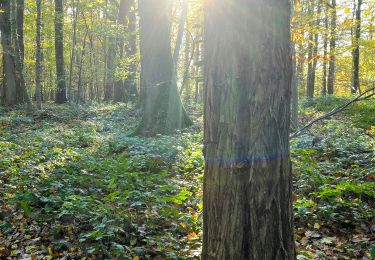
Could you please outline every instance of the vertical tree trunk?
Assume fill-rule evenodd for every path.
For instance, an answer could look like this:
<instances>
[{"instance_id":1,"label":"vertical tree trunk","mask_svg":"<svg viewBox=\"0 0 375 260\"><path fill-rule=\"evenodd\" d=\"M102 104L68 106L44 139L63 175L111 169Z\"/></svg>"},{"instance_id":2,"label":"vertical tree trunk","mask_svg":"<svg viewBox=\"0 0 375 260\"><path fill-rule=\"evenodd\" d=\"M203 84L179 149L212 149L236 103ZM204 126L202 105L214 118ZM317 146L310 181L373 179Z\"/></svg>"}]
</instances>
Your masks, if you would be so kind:
<instances>
[{"instance_id":1,"label":"vertical tree trunk","mask_svg":"<svg viewBox=\"0 0 375 260\"><path fill-rule=\"evenodd\" d=\"M133 1L125 0L121 0L119 6L117 22L120 25L124 28L124 32L126 35L127 31L128 23L128 19L126 19L129 15L130 9L132 4L131 2ZM115 79L114 88L114 101L121 102L125 101L125 89L124 80L122 79ZM123 61L124 57L125 37L119 37L121 38L117 39L117 45L118 43L116 54L117 55L121 63Z\"/></svg>"},{"instance_id":2,"label":"vertical tree trunk","mask_svg":"<svg viewBox=\"0 0 375 260\"><path fill-rule=\"evenodd\" d=\"M26 86L23 71L23 56L24 49L23 44L24 46L23 39L23 15L24 5L23 1L15 0L11 0L11 21L10 26L12 38L12 55L14 58L15 71L16 79L16 87L17 103L21 103L29 101L26 89ZM30 107L31 109L31 105L29 102Z\"/></svg>"},{"instance_id":3,"label":"vertical tree trunk","mask_svg":"<svg viewBox=\"0 0 375 260\"><path fill-rule=\"evenodd\" d=\"M352 84L351 92L352 94L356 94L360 89L360 84L359 73L360 69L359 65L360 59L360 43L359 43L361 35L361 12L362 0L357 0L357 3L355 13L355 26L353 44L354 42L354 49L352 52L353 61Z\"/></svg>"},{"instance_id":4,"label":"vertical tree trunk","mask_svg":"<svg viewBox=\"0 0 375 260\"><path fill-rule=\"evenodd\" d=\"M42 8L41 3L42 5L42 0L36 0L37 13L36 26L36 76L35 80L36 84L35 95L38 109L41 109L42 94L41 92L42 72L43 74L42 67L42 56L41 35L41 22Z\"/></svg>"},{"instance_id":5,"label":"vertical tree trunk","mask_svg":"<svg viewBox=\"0 0 375 260\"><path fill-rule=\"evenodd\" d=\"M199 84L200 70L199 65L201 53L200 44L201 46L200 42L197 42L196 45L196 50L194 54L194 69L195 87L195 95L194 97L195 103L198 103L199 93Z\"/></svg>"},{"instance_id":6,"label":"vertical tree trunk","mask_svg":"<svg viewBox=\"0 0 375 260\"><path fill-rule=\"evenodd\" d=\"M190 103L192 91L191 90L190 71L191 63L193 59L194 53L194 41L193 43L191 37L192 36L187 33L185 35L185 55L184 60L185 58L184 71L183 78L180 91L180 95L182 95L184 88L185 90L185 99L184 99L186 104Z\"/></svg>"},{"instance_id":7,"label":"vertical tree trunk","mask_svg":"<svg viewBox=\"0 0 375 260\"><path fill-rule=\"evenodd\" d=\"M86 51L86 40L88 33L88 31L86 31L86 32L83 39L82 47L79 59L78 78L77 91L78 89L77 98L77 103L79 104L84 102L84 96L82 78L82 69L85 55Z\"/></svg>"},{"instance_id":8,"label":"vertical tree trunk","mask_svg":"<svg viewBox=\"0 0 375 260\"><path fill-rule=\"evenodd\" d=\"M124 87L130 99L134 101L134 100L138 95L136 80L137 75L138 61L136 58L138 49L137 48L137 32L136 34L137 19L136 14L134 10L128 12L128 19L127 32L129 35L129 39L125 49L126 51L127 58L131 60L131 61L128 67L128 73L127 78L124 83ZM133 6L135 5L135 1L131 0L129 5Z\"/></svg>"},{"instance_id":9,"label":"vertical tree trunk","mask_svg":"<svg viewBox=\"0 0 375 260\"><path fill-rule=\"evenodd\" d=\"M324 26L324 35L323 58L322 63L323 61L323 65L322 72L323 70L322 81L322 87L321 92L322 96L326 96L327 92L327 65L328 45L328 32L329 28L328 19L328 7L325 7L325 11Z\"/></svg>"},{"instance_id":10,"label":"vertical tree trunk","mask_svg":"<svg viewBox=\"0 0 375 260\"><path fill-rule=\"evenodd\" d=\"M317 17L315 18L315 22L311 24L314 28L316 31L314 35L311 31L309 40L314 42L313 43L309 43L309 61L307 83L307 96L310 100L314 97L315 85L315 81L317 62L319 38L319 35L317 31L320 24L320 20L321 4L319 0L317 3ZM311 5L309 13L313 15L314 13L314 6L315 2L313 2L309 4ZM311 27L310 30L312 29Z\"/></svg>"},{"instance_id":11,"label":"vertical tree trunk","mask_svg":"<svg viewBox=\"0 0 375 260\"><path fill-rule=\"evenodd\" d=\"M292 79L291 100L291 129L293 130L297 130L298 128L298 103L299 99L298 92L298 72L297 57L297 53L296 49L297 45L295 42L292 42L292 55L293 59L292 63L293 73ZM296 7L296 2L292 0L292 4L293 16L295 15ZM297 27L297 24L293 23L292 22L291 27Z\"/></svg>"},{"instance_id":12,"label":"vertical tree trunk","mask_svg":"<svg viewBox=\"0 0 375 260\"><path fill-rule=\"evenodd\" d=\"M143 112L142 120L135 134L144 135L148 136L158 134L167 134L171 133L175 130L184 128L188 126L192 123L188 117L184 108L181 102L177 87L175 72L171 50L170 37L170 23L167 10L167 0L139 0L140 21L141 51L142 87L144 91Z\"/></svg>"},{"instance_id":13,"label":"vertical tree trunk","mask_svg":"<svg viewBox=\"0 0 375 260\"><path fill-rule=\"evenodd\" d=\"M332 8L331 14L330 35L330 49L329 53L330 58L329 63L329 69L327 83L327 91L329 95L335 94L334 93L335 73L335 59L336 39L336 0L332 0L331 4Z\"/></svg>"},{"instance_id":14,"label":"vertical tree trunk","mask_svg":"<svg viewBox=\"0 0 375 260\"><path fill-rule=\"evenodd\" d=\"M308 47L307 53L308 51L307 64L308 68L307 69L306 94L307 98L311 98L311 83L312 75L313 55L313 42L314 38L312 33L311 30L314 24L313 20L311 17L313 14L313 5L316 1L310 1L306 4L308 5L308 9L307 14L309 18L309 29L308 36L309 34L308 41Z\"/></svg>"},{"instance_id":15,"label":"vertical tree trunk","mask_svg":"<svg viewBox=\"0 0 375 260\"><path fill-rule=\"evenodd\" d=\"M182 0L182 5L181 12L180 16L179 23L178 33L174 50L173 57L174 65L177 70L177 68L179 55L183 37L185 29L186 18L187 14L188 4L187 0Z\"/></svg>"},{"instance_id":16,"label":"vertical tree trunk","mask_svg":"<svg viewBox=\"0 0 375 260\"><path fill-rule=\"evenodd\" d=\"M77 21L79 10L79 0L75 1L76 0L72 0L72 7L73 25L72 44L70 56L69 69L69 76L68 95L68 99L71 100L72 100L72 88L73 72L73 68L75 55L76 43L76 35L77 25Z\"/></svg>"},{"instance_id":17,"label":"vertical tree trunk","mask_svg":"<svg viewBox=\"0 0 375 260\"><path fill-rule=\"evenodd\" d=\"M20 61L21 67L23 67L24 59L24 0L17 0L17 6L16 13L17 17L16 19L17 26L16 30L17 34L17 39L18 45L19 57L18 57Z\"/></svg>"},{"instance_id":18,"label":"vertical tree trunk","mask_svg":"<svg viewBox=\"0 0 375 260\"><path fill-rule=\"evenodd\" d=\"M207 0L205 8L205 94L205 134L204 138L206 163L204 179L203 212L204 225L202 260L213 259L295 259L292 216L292 179L289 149L290 99L292 72L290 41L290 0L233 0L223 1Z\"/></svg>"},{"instance_id":19,"label":"vertical tree trunk","mask_svg":"<svg viewBox=\"0 0 375 260\"><path fill-rule=\"evenodd\" d=\"M3 51L3 57L4 61L3 64L5 82L4 87L4 98L4 104L9 106L14 105L18 103L16 94L17 84L15 61L13 54L11 39L12 38L10 17L11 9L11 4L9 0L0 0L0 8L3 12L0 12L0 22L1 36L1 40Z\"/></svg>"},{"instance_id":20,"label":"vertical tree trunk","mask_svg":"<svg viewBox=\"0 0 375 260\"><path fill-rule=\"evenodd\" d=\"M292 61L293 73L292 81L291 98L291 129L293 130L297 130L298 128L298 99L299 101L298 92L298 76L297 71L296 54L295 45L293 42L292 46L293 62Z\"/></svg>"},{"instance_id":21,"label":"vertical tree trunk","mask_svg":"<svg viewBox=\"0 0 375 260\"><path fill-rule=\"evenodd\" d=\"M65 76L64 55L63 27L64 15L63 0L55 0L55 46L56 66L57 88L56 93L56 97L55 102L59 104L65 103L67 101L66 88Z\"/></svg>"}]
</instances>

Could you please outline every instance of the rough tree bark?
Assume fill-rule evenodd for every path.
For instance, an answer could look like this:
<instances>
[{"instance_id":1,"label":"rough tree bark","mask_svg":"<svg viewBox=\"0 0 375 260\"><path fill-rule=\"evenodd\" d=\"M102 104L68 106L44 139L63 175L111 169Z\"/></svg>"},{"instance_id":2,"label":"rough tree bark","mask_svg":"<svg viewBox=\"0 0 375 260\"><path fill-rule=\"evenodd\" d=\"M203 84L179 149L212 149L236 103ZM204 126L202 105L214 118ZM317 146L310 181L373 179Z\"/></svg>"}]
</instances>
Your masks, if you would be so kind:
<instances>
[{"instance_id":1,"label":"rough tree bark","mask_svg":"<svg viewBox=\"0 0 375 260\"><path fill-rule=\"evenodd\" d=\"M56 69L57 85L55 102L59 104L65 103L67 100L66 86L65 77L64 56L63 35L63 27L64 15L63 0L55 0L55 43Z\"/></svg>"},{"instance_id":2,"label":"rough tree bark","mask_svg":"<svg viewBox=\"0 0 375 260\"><path fill-rule=\"evenodd\" d=\"M292 69L290 33L290 0L230 0L224 1L206 0L205 11L205 133L204 138L206 163L204 179L203 212L204 225L203 230L203 246L202 259L295 259L293 235L292 206L292 179L289 146L290 100Z\"/></svg>"},{"instance_id":3,"label":"rough tree bark","mask_svg":"<svg viewBox=\"0 0 375 260\"><path fill-rule=\"evenodd\" d=\"M330 58L329 63L329 67L327 83L327 93L330 95L334 94L335 73L335 59L336 39L336 21L337 17L336 10L336 0L332 0L331 5L332 11L331 9L331 14L330 35L330 49L329 54Z\"/></svg>"},{"instance_id":4,"label":"rough tree bark","mask_svg":"<svg viewBox=\"0 0 375 260\"><path fill-rule=\"evenodd\" d=\"M4 68L4 75L5 79L4 83L4 90L3 103L10 106L18 103L16 94L17 84L17 80L15 70L16 70L14 56L11 54L13 53L12 49L11 38L12 38L10 18L10 13L11 9L9 0L0 0L0 8L3 12L0 12L0 22L1 38L1 42L3 50Z\"/></svg>"},{"instance_id":5,"label":"rough tree bark","mask_svg":"<svg viewBox=\"0 0 375 260\"><path fill-rule=\"evenodd\" d=\"M175 72L171 50L170 35L170 23L168 15L167 0L139 0L140 24L141 50L141 71L143 95L144 100L141 103L143 107L143 115L142 120L135 134L142 135L169 134L175 130L184 128L192 124L181 102L177 87Z\"/></svg>"}]
</instances>

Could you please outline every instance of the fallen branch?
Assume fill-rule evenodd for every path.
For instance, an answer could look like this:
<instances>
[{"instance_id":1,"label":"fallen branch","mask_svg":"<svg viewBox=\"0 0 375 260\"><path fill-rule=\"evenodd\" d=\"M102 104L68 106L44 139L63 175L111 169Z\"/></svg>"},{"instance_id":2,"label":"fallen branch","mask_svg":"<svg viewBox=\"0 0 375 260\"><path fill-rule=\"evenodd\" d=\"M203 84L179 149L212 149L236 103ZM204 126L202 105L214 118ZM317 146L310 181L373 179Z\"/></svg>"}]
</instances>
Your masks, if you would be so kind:
<instances>
[{"instance_id":1,"label":"fallen branch","mask_svg":"<svg viewBox=\"0 0 375 260\"><path fill-rule=\"evenodd\" d=\"M368 95L368 93L375 90L375 87L372 87L361 94L359 95L355 98L349 101L342 105L335 108L331 111L317 118L312 120L307 124L303 127L290 135L290 139L296 138L297 137L301 135L314 124L317 122L329 117L333 116L333 115L342 111L350 105L355 102L364 100L369 98L373 96L375 96L375 92Z\"/></svg>"}]
</instances>

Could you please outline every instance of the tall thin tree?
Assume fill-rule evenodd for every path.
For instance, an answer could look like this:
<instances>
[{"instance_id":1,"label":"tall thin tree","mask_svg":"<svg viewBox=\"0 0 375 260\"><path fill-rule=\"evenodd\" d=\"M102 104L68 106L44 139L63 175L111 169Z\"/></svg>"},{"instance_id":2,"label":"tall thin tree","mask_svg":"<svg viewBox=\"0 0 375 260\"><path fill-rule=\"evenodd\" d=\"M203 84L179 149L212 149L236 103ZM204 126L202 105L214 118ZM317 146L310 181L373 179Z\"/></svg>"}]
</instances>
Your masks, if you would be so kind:
<instances>
[{"instance_id":1,"label":"tall thin tree","mask_svg":"<svg viewBox=\"0 0 375 260\"><path fill-rule=\"evenodd\" d=\"M354 94L360 91L360 80L359 76L360 68L360 48L361 26L361 14L362 0L357 0L357 2L355 12L355 20L354 33L353 42L354 48L352 52L353 61L352 78L352 84L351 93Z\"/></svg>"},{"instance_id":2,"label":"tall thin tree","mask_svg":"<svg viewBox=\"0 0 375 260\"><path fill-rule=\"evenodd\" d=\"M42 0L36 0L37 13L36 26L36 57L35 55L36 63L36 68L35 79L36 85L35 94L37 105L37 106L40 110L41 107L42 95L41 91L42 77L42 55L41 34L41 30L42 22L41 24L42 12Z\"/></svg>"},{"instance_id":3,"label":"tall thin tree","mask_svg":"<svg viewBox=\"0 0 375 260\"><path fill-rule=\"evenodd\" d=\"M329 56L329 67L327 83L327 93L330 95L334 94L335 73L335 61L336 41L336 26L337 20L336 22L337 17L336 4L336 0L332 0L331 5L331 14L330 35L330 42L329 47L330 45Z\"/></svg>"},{"instance_id":4,"label":"tall thin tree","mask_svg":"<svg viewBox=\"0 0 375 260\"><path fill-rule=\"evenodd\" d=\"M65 78L64 51L63 31L64 11L63 0L55 0L55 41L56 71L57 85L55 102L59 104L64 103L67 101L66 83Z\"/></svg>"}]
</instances>

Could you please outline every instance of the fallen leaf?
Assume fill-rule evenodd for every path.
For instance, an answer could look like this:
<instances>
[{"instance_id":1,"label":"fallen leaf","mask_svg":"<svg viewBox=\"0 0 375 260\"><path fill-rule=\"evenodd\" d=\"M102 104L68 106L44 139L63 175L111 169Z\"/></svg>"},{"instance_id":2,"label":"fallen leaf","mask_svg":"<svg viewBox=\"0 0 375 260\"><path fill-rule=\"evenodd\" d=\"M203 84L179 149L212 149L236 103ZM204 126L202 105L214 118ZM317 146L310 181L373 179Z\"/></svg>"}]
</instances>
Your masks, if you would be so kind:
<instances>
[{"instance_id":1,"label":"fallen leaf","mask_svg":"<svg viewBox=\"0 0 375 260\"><path fill-rule=\"evenodd\" d=\"M199 239L199 236L194 232L192 232L187 235L188 240L195 240Z\"/></svg>"}]
</instances>

